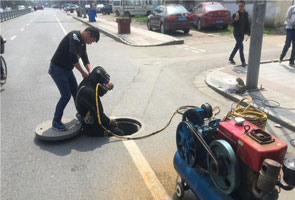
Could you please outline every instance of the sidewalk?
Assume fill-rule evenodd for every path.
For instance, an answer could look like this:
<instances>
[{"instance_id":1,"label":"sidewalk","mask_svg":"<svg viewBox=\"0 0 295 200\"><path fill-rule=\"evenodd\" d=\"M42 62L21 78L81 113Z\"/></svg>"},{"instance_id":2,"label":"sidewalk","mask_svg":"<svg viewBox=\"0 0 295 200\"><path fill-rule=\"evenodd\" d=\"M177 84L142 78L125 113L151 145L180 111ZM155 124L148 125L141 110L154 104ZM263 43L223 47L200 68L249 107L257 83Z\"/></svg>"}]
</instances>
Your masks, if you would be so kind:
<instances>
[{"instance_id":1,"label":"sidewalk","mask_svg":"<svg viewBox=\"0 0 295 200\"><path fill-rule=\"evenodd\" d=\"M233 101L237 102L241 100L244 96L251 96L253 101L257 107L264 110L268 115L268 119L269 119L295 132L295 68L289 66L287 61L282 63L274 62L265 63L260 65L258 84L259 90L252 91L248 91L242 95L235 93L229 93L224 91L223 87L226 80L224 79L231 79L242 78L246 85L247 68L239 66L230 66L218 69L214 69L213 71L207 72L206 78L206 82L208 86L209 86L219 93Z\"/></svg>"},{"instance_id":2,"label":"sidewalk","mask_svg":"<svg viewBox=\"0 0 295 200\"><path fill-rule=\"evenodd\" d=\"M74 18L90 26L94 26L98 28L101 32L110 37L118 41L131 46L140 47L159 46L163 45L182 44L184 43L184 40L180 39L164 34L162 34L158 32L145 30L140 28L132 27L132 23L130 28L131 32L130 34L118 34L118 25L116 21L109 21L102 19L99 17L96 18L96 22L89 22L88 18L77 17L76 13L68 13L68 15L70 15Z\"/></svg>"}]
</instances>

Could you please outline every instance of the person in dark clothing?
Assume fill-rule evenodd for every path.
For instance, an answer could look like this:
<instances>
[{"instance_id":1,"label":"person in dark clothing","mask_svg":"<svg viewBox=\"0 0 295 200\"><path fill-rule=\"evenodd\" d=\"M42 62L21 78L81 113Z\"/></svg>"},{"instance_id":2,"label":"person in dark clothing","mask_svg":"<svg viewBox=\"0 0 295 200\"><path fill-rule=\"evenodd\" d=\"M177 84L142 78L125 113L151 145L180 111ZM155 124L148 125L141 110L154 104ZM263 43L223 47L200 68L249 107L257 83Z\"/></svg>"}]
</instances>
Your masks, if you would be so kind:
<instances>
[{"instance_id":1,"label":"person in dark clothing","mask_svg":"<svg viewBox=\"0 0 295 200\"><path fill-rule=\"evenodd\" d=\"M49 73L57 86L61 95L56 107L52 123L52 127L57 130L65 130L65 126L62 121L63 112L72 95L75 100L77 91L78 85L75 77L73 71L72 71L74 67L80 72L83 78L87 78L92 69L90 64L88 58L86 50L86 44L90 44L94 42L98 42L100 35L99 30L94 27L89 27L84 30L80 31L72 31L65 36L60 43L56 51L51 60L49 71ZM80 58L82 59L85 69L86 67L87 72L84 71L79 63Z\"/></svg>"},{"instance_id":2,"label":"person in dark clothing","mask_svg":"<svg viewBox=\"0 0 295 200\"><path fill-rule=\"evenodd\" d=\"M102 67L98 66L93 69L93 70L88 77L83 80L79 85L77 95L75 100L76 108L78 112L80 120L82 123L82 132L90 136L104 136L105 131L109 130L114 133L118 135L124 135L123 131L119 129L115 120L111 120L104 112L100 97L104 96L108 91L113 89L113 85L110 81L110 77L106 71Z\"/></svg>"},{"instance_id":3,"label":"person in dark clothing","mask_svg":"<svg viewBox=\"0 0 295 200\"><path fill-rule=\"evenodd\" d=\"M295 67L294 63L295 55L295 4L288 9L286 16L286 19L284 23L285 23L286 27L286 38L284 47L282 51L279 59L279 63L281 63L285 56L287 52L291 45L292 43L292 48L289 64L291 67Z\"/></svg>"},{"instance_id":4,"label":"person in dark clothing","mask_svg":"<svg viewBox=\"0 0 295 200\"><path fill-rule=\"evenodd\" d=\"M1 80L0 78L1 82L2 80L6 80L7 77L5 73L4 67L2 65L2 60L0 63L1 75ZM6 42L6 41L0 34L0 44L1 48L0 50L0 54L3 54L4 52L4 45Z\"/></svg>"},{"instance_id":5,"label":"person in dark clothing","mask_svg":"<svg viewBox=\"0 0 295 200\"><path fill-rule=\"evenodd\" d=\"M229 62L232 64L236 64L233 58L237 52L239 50L241 62L242 62L242 66L244 67L247 65L245 61L244 54L243 39L244 41L244 34L250 35L250 26L248 17L248 13L245 10L245 2L243 1L239 1L239 10L235 13L233 14L232 18L234 29L234 30L233 34L236 41L236 44L229 58Z\"/></svg>"}]
</instances>

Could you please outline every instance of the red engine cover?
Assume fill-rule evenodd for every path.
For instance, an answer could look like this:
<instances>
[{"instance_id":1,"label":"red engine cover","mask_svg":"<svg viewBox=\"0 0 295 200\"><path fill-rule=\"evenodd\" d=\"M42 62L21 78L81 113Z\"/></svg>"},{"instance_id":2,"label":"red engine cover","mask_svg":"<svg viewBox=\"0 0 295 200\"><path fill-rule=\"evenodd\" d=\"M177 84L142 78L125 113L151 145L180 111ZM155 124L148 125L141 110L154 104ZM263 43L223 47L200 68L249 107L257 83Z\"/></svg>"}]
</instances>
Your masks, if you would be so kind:
<instances>
[{"instance_id":1,"label":"red engine cover","mask_svg":"<svg viewBox=\"0 0 295 200\"><path fill-rule=\"evenodd\" d=\"M257 142L248 135L245 132L244 126L249 125L250 127L249 133L253 129L259 129L257 126L247 121L245 121L243 126L239 126L235 124L235 120L231 120L227 121L220 122L218 129L217 128L218 134L218 139L223 139L230 143L232 147L235 151L237 156L252 169L257 172L259 171L263 162L267 158L272 159L282 164L284 158L287 150L287 145L276 137L272 136L270 137L275 140L268 144L261 144Z\"/></svg>"}]
</instances>

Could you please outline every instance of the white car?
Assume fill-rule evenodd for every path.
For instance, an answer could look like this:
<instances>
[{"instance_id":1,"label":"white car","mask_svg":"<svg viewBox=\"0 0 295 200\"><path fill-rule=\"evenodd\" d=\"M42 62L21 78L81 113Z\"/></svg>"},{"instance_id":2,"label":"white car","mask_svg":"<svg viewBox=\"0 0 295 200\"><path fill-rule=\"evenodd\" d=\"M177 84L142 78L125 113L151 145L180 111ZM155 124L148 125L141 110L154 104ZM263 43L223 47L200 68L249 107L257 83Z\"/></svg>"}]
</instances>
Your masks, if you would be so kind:
<instances>
[{"instance_id":1,"label":"white car","mask_svg":"<svg viewBox=\"0 0 295 200\"><path fill-rule=\"evenodd\" d=\"M100 10L105 6L102 4L97 4L96 8L96 12L98 13L102 12Z\"/></svg>"}]
</instances>

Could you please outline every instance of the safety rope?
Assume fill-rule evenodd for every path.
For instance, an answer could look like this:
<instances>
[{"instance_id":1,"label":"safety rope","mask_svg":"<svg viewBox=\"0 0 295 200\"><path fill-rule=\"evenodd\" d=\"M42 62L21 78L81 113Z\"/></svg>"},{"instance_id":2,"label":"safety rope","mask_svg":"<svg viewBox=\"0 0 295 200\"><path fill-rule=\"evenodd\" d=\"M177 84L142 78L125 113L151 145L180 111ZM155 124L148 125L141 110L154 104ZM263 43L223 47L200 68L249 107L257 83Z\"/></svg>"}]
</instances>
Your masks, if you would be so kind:
<instances>
[{"instance_id":1,"label":"safety rope","mask_svg":"<svg viewBox=\"0 0 295 200\"><path fill-rule=\"evenodd\" d=\"M232 116L237 117L241 117L255 125L264 130L266 125L267 119L267 114L261 110L258 109L253 106L252 105L252 99L250 96L246 96L237 103L236 107L229 112L228 113L223 120L225 120ZM247 107L240 107L241 103L245 100L247 100L249 101Z\"/></svg>"},{"instance_id":2,"label":"safety rope","mask_svg":"<svg viewBox=\"0 0 295 200\"><path fill-rule=\"evenodd\" d=\"M197 106L193 106L187 105L189 106L182 106L177 109L171 116L167 124L162 128L156 131L146 134L142 136L137 136L133 137L129 136L120 136L108 130L108 132L114 136L115 137L119 138L123 140L134 140L146 138L152 136L165 130L170 124L172 120L176 114L182 114L189 109L197 108ZM220 112L220 108L217 106L213 108L213 113L212 117L210 119L214 118ZM215 114L214 111L215 111L217 112ZM219 110L217 111L215 110Z\"/></svg>"}]
</instances>

